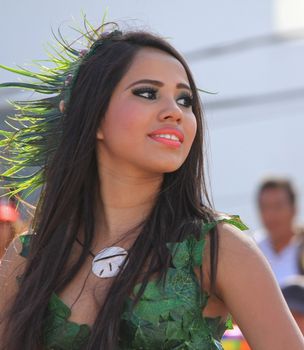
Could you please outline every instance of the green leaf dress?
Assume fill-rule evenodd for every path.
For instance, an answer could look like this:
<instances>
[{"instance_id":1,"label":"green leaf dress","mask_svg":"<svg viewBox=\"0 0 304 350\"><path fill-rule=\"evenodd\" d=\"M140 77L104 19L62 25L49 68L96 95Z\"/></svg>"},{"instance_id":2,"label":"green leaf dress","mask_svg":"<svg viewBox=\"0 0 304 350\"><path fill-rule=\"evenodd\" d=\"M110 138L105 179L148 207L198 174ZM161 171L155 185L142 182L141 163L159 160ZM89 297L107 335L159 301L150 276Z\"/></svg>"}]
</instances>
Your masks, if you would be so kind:
<instances>
[{"instance_id":1,"label":"green leaf dress","mask_svg":"<svg viewBox=\"0 0 304 350\"><path fill-rule=\"evenodd\" d=\"M168 270L165 283L149 282L146 287L143 294L134 308L132 304L132 300L129 296L125 302L125 307L121 319L119 345L119 350L185 350L189 349L196 350L222 350L223 348L220 342L223 333L230 325L229 319L225 324L220 317L210 318L203 317L202 312L207 303L208 297L207 293L202 291L193 268L202 266L202 256L205 243L205 234L219 222L227 222L243 230L248 229L237 216L225 216L203 226L202 235L198 241L192 234L181 242L166 244L172 255L172 265ZM90 335L90 327L86 324L80 325L70 321L71 310L54 292L49 302L47 317L44 328L44 344L46 350L81 350L85 345ZM29 247L30 235L19 236L23 245L22 256L27 256ZM135 294L139 289L141 284L137 284L134 289Z\"/></svg>"}]
</instances>

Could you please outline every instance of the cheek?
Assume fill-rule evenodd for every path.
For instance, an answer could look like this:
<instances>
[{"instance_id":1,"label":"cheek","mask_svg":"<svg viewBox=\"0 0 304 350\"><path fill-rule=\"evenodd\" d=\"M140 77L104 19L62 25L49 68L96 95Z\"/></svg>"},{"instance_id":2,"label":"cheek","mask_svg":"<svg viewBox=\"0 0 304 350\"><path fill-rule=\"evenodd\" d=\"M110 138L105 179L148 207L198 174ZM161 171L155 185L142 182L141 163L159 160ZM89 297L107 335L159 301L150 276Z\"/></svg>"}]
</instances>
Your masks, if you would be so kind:
<instances>
[{"instance_id":1,"label":"cheek","mask_svg":"<svg viewBox=\"0 0 304 350\"><path fill-rule=\"evenodd\" d=\"M193 141L196 135L197 129L197 122L195 116L192 124L193 139Z\"/></svg>"},{"instance_id":2,"label":"cheek","mask_svg":"<svg viewBox=\"0 0 304 350\"><path fill-rule=\"evenodd\" d=\"M110 108L106 114L103 122L100 127L103 137L102 139L105 143L105 145L116 148L118 144L120 148L120 152L122 151L121 147L125 150L136 147L142 142L148 131L145 120L148 118L145 118L144 111L137 105L133 103L118 103Z\"/></svg>"},{"instance_id":3,"label":"cheek","mask_svg":"<svg viewBox=\"0 0 304 350\"><path fill-rule=\"evenodd\" d=\"M123 132L127 131L128 133L133 132L139 129L144 120L143 115L144 111L139 107L135 104L129 103L124 103L126 104L121 104L115 108L111 110L108 116L108 124L109 128L119 130Z\"/></svg>"},{"instance_id":4,"label":"cheek","mask_svg":"<svg viewBox=\"0 0 304 350\"><path fill-rule=\"evenodd\" d=\"M196 135L197 129L197 122L195 116L193 115L188 118L185 124L185 132L188 137L187 137L190 148L192 144Z\"/></svg>"}]
</instances>

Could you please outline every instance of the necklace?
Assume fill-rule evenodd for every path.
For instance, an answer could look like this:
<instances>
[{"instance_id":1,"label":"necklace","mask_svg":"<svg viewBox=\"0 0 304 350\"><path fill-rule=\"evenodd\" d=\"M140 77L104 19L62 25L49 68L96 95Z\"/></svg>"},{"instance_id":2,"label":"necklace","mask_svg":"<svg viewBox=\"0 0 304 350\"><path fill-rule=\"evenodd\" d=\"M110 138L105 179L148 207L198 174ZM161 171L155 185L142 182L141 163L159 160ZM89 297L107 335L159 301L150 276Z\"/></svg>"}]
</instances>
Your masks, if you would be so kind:
<instances>
[{"instance_id":1,"label":"necklace","mask_svg":"<svg viewBox=\"0 0 304 350\"><path fill-rule=\"evenodd\" d=\"M128 254L124 248L116 246L110 246L112 247L107 247L103 249L95 255L89 249L89 254L93 257L92 266L92 271L96 276L100 278L104 278L115 277L119 272ZM76 238L76 241L82 246L84 245Z\"/></svg>"}]
</instances>

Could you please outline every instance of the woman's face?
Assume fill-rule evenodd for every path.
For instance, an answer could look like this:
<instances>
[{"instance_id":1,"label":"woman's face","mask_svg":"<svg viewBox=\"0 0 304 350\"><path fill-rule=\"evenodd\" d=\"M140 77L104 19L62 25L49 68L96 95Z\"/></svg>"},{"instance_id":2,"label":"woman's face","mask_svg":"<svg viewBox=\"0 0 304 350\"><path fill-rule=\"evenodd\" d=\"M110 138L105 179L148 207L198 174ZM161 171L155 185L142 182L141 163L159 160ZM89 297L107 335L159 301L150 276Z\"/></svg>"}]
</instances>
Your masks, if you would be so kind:
<instances>
[{"instance_id":1,"label":"woman's face","mask_svg":"<svg viewBox=\"0 0 304 350\"><path fill-rule=\"evenodd\" d=\"M196 118L192 111L192 93L184 67L178 60L163 51L151 48L144 48L137 53L129 69L117 86L112 95L108 109L97 132L97 148L98 158L101 165L109 170L123 172L139 172L147 174L161 174L177 170L184 162L189 152L195 136L197 127Z\"/></svg>"}]
</instances>

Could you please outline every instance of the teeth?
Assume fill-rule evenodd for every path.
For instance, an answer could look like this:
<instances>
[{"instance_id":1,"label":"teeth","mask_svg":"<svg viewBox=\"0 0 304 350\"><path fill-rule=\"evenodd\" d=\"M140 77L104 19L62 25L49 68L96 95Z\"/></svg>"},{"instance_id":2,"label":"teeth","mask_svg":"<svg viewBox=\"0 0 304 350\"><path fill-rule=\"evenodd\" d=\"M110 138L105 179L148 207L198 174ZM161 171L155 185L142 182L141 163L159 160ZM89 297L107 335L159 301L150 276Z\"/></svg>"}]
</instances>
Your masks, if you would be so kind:
<instances>
[{"instance_id":1,"label":"teeth","mask_svg":"<svg viewBox=\"0 0 304 350\"><path fill-rule=\"evenodd\" d=\"M179 141L179 139L176 135L170 134L157 134L159 135L155 135L155 137L165 138L170 140Z\"/></svg>"}]
</instances>

